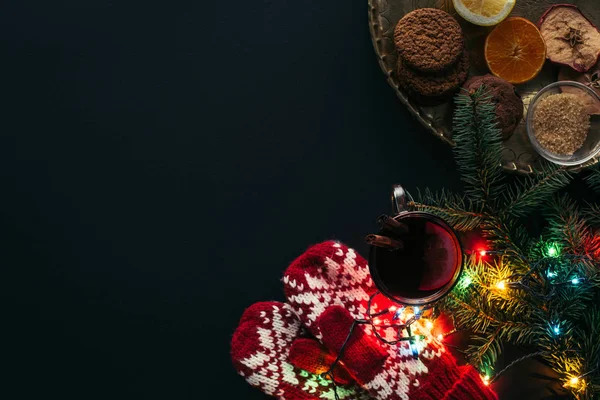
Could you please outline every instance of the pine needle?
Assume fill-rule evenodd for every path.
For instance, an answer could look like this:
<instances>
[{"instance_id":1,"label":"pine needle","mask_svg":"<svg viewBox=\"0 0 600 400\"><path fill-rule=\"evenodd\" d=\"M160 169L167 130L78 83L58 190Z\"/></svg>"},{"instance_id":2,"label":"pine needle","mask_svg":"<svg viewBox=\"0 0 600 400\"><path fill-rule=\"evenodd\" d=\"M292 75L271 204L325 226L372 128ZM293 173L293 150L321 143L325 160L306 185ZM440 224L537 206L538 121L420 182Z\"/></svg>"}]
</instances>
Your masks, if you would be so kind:
<instances>
[{"instance_id":1,"label":"pine needle","mask_svg":"<svg viewBox=\"0 0 600 400\"><path fill-rule=\"evenodd\" d=\"M495 111L495 106L490 100L491 98L484 85L473 93L464 92L456 96L456 108L453 121L454 125L453 138L456 144L454 150L455 158L463 180L466 184L465 194L474 202L489 205L493 204L499 190L498 183L502 181L502 174L501 153L502 149L500 129L497 127Z\"/></svg>"},{"instance_id":2,"label":"pine needle","mask_svg":"<svg viewBox=\"0 0 600 400\"><path fill-rule=\"evenodd\" d=\"M502 193L503 201L502 212L518 217L525 216L539 206L556 192L566 186L570 181L571 175L564 167L560 167L544 163L540 168L540 172L518 179L511 185L507 185Z\"/></svg>"}]
</instances>

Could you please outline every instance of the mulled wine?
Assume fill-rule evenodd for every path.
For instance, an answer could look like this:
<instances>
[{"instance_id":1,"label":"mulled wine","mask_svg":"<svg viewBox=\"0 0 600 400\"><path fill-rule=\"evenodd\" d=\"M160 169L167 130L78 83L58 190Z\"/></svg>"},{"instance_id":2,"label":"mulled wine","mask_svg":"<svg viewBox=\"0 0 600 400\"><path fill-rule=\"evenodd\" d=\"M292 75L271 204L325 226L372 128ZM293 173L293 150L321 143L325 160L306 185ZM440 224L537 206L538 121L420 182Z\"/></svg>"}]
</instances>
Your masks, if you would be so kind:
<instances>
[{"instance_id":1,"label":"mulled wine","mask_svg":"<svg viewBox=\"0 0 600 400\"><path fill-rule=\"evenodd\" d=\"M388 230L384 228L379 232L380 237L388 237L393 241L402 242L402 246L390 248L371 246L370 263L371 274L376 285L384 295L400 302L411 304L422 304L436 300L451 289L459 274L462 264L462 251L456 235L444 221L430 214L419 212L407 212L395 216L393 220L404 225L406 229L400 230Z\"/></svg>"}]
</instances>

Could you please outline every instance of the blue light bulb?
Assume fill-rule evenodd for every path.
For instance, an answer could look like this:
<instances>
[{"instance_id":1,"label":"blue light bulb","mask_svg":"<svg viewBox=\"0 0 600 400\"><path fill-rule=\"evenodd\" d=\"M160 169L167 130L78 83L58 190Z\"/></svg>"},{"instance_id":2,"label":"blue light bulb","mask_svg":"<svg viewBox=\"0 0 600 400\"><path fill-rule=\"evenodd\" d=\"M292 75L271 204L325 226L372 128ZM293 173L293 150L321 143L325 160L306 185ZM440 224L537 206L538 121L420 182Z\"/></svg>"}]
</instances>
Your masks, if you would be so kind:
<instances>
[{"instance_id":1,"label":"blue light bulb","mask_svg":"<svg viewBox=\"0 0 600 400\"><path fill-rule=\"evenodd\" d=\"M556 324L553 328L554 334L559 335L560 333L560 327L557 325Z\"/></svg>"},{"instance_id":2,"label":"blue light bulb","mask_svg":"<svg viewBox=\"0 0 600 400\"><path fill-rule=\"evenodd\" d=\"M395 320L399 320L402 315L405 309L405 307L401 306L396 311L392 319Z\"/></svg>"},{"instance_id":3,"label":"blue light bulb","mask_svg":"<svg viewBox=\"0 0 600 400\"><path fill-rule=\"evenodd\" d=\"M411 340L410 342L410 346L412 353L412 354L415 359L418 359L419 351L418 346L417 344L419 340L419 336L415 336L414 341Z\"/></svg>"}]
</instances>

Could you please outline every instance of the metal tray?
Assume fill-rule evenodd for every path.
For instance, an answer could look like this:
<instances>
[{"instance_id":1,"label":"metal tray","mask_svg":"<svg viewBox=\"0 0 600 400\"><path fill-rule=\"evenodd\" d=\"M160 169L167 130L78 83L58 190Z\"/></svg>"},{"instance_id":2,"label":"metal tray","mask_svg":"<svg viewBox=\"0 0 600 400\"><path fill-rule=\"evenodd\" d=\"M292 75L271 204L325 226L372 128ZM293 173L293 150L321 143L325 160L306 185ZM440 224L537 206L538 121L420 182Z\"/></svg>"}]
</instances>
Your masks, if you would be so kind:
<instances>
[{"instance_id":1,"label":"metal tray","mask_svg":"<svg viewBox=\"0 0 600 400\"><path fill-rule=\"evenodd\" d=\"M401 101L416 118L432 133L452 146L452 111L453 105L451 101L435 107L419 105L406 95L399 85L395 74L397 55L393 41L393 32L396 24L407 13L418 8L433 7L442 9L455 16L462 26L466 39L467 47L471 57L471 74L478 75L489 73L483 56L483 48L486 36L494 27L478 27L465 21L457 15L450 0L369 0L369 24L371 35L379 63L390 84ZM506 169L525 174L534 173L542 159L533 149L527 137L525 125L523 120L510 139L504 142L503 165ZM600 20L600 8L595 0L566 1L562 0L518 0L510 16L523 16L536 24L545 11L553 4L575 3L586 16L598 27ZM557 80L558 68L547 61L544 68L536 78L529 82L516 86L524 101L526 113L529 102L541 88ZM599 159L595 158L585 164L574 169L580 169L598 163Z\"/></svg>"}]
</instances>

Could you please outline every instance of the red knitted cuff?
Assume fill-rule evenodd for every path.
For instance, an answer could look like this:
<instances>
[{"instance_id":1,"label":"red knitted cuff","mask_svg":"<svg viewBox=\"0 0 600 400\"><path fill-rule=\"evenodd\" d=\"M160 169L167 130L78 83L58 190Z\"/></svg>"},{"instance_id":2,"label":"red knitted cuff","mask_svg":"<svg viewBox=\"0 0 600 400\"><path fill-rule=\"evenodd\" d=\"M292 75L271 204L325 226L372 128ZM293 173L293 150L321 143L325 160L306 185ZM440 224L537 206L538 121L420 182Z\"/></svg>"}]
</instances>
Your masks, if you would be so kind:
<instances>
[{"instance_id":1,"label":"red knitted cuff","mask_svg":"<svg viewBox=\"0 0 600 400\"><path fill-rule=\"evenodd\" d=\"M428 370L427 375L420 378L420 384L416 390L410 393L410 400L497 400L496 394L487 386L483 382L476 370L470 366L465 366L459 367L451 354L444 352L439 358L427 364Z\"/></svg>"},{"instance_id":2,"label":"red knitted cuff","mask_svg":"<svg viewBox=\"0 0 600 400\"><path fill-rule=\"evenodd\" d=\"M472 366L465 366L461 367L461 375L460 380L456 381L452 388L443 399L446 400L498 400L497 396L490 387L484 384L478 372Z\"/></svg>"},{"instance_id":3,"label":"red knitted cuff","mask_svg":"<svg viewBox=\"0 0 600 400\"><path fill-rule=\"evenodd\" d=\"M426 375L416 376L419 383L411 392L409 396L411 400L439 400L443 399L445 395L453 386L460 377L460 371L454 358L448 352L443 352L439 357L426 364L428 371Z\"/></svg>"},{"instance_id":4,"label":"red knitted cuff","mask_svg":"<svg viewBox=\"0 0 600 400\"><path fill-rule=\"evenodd\" d=\"M346 345L341 360L347 369L359 383L365 383L370 381L381 371L388 356L387 351L377 339L366 333L363 326L357 325ZM348 311L344 308L340 306L331 306L321 314L316 321L316 325L322 337L322 341L325 346L332 351L339 353L351 329L354 320Z\"/></svg>"}]
</instances>

